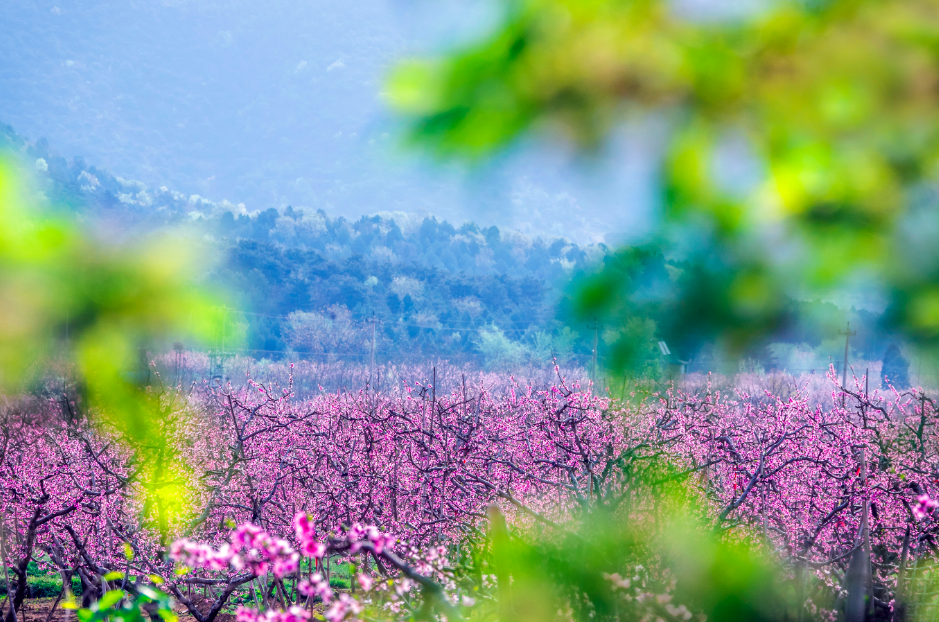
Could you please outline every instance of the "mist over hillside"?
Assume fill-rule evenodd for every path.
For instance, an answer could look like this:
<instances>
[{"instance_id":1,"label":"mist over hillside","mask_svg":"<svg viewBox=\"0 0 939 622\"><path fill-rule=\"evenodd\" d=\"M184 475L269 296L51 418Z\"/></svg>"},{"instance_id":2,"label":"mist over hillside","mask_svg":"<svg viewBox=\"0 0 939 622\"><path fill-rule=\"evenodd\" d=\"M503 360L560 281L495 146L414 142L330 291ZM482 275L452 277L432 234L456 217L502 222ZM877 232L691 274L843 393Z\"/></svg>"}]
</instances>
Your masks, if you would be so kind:
<instances>
[{"instance_id":1,"label":"mist over hillside","mask_svg":"<svg viewBox=\"0 0 939 622\"><path fill-rule=\"evenodd\" d=\"M571 364L590 355L589 328L581 321L573 329L568 288L573 275L590 270L610 251L605 245L580 246L562 238L541 238L464 221L459 226L428 216L403 212L387 212L350 219L307 208L286 208L248 212L243 203L218 202L116 176L79 158L65 159L44 140L28 141L8 126L0 125L0 152L11 153L32 172L38 202L99 232L110 231L116 239L163 231L203 248L207 261L194 280L229 292L230 331L220 340L225 349L263 357L297 355L318 358L363 358L372 348L371 321L382 322L375 341L381 355L406 360L442 357L452 360L472 359L495 367L516 365L537 358L539 365L549 364L555 356Z\"/></svg>"},{"instance_id":2,"label":"mist over hillside","mask_svg":"<svg viewBox=\"0 0 939 622\"><path fill-rule=\"evenodd\" d=\"M384 211L427 213L456 223L472 219L533 235L562 236L582 243L640 234L655 201L651 194L651 158L626 140L611 145L612 163L604 167L582 167L553 150L523 148L479 168L443 167L404 153L381 99L384 78L395 60L473 36L493 21L491 4L482 1L360 0L355 2L235 1L180 0L155 2L49 0L35 3L2 3L0 15L0 118L33 139L45 138L68 158L80 156L121 176L218 201L243 202L249 211L292 206L352 218Z\"/></svg>"},{"instance_id":3,"label":"mist over hillside","mask_svg":"<svg viewBox=\"0 0 939 622\"><path fill-rule=\"evenodd\" d=\"M590 366L595 324L575 315L573 301L577 279L616 257L606 245L578 245L563 238L537 237L470 221L455 224L431 216L397 211L350 218L292 206L249 211L243 203L219 202L111 174L79 157L66 160L43 139L30 141L0 123L0 152L12 153L33 172L37 200L112 237L130 237L163 230L203 248L208 261L194 279L208 287L222 287L230 293L226 330L215 347L257 358L367 361L374 341L378 361L460 360L494 369L542 368L556 360L566 366ZM830 363L839 366L845 342L838 332L848 320L858 332L851 345L851 359L878 364L896 340L881 328L881 312L837 306L829 301L791 300L789 316L772 341L753 349L741 363L742 367L824 373ZM691 361L688 370L705 371L736 369L739 361L722 359L722 353L688 335L663 329L648 336L647 360L657 365L663 361L655 340L665 337L676 354ZM667 287L682 271L682 264L659 255L649 263L650 287ZM600 358L606 357L621 334L607 326L599 332Z\"/></svg>"}]
</instances>

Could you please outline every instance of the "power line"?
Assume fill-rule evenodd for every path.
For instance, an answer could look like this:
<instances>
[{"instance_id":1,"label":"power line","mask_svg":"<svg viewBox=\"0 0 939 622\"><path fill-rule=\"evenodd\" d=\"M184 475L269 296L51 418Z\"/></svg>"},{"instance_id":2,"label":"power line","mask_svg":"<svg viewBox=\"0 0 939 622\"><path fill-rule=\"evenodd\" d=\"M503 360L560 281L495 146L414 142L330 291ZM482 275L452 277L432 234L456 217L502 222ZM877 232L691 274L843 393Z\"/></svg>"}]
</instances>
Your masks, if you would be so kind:
<instances>
[{"instance_id":1,"label":"power line","mask_svg":"<svg viewBox=\"0 0 939 622\"><path fill-rule=\"evenodd\" d=\"M372 326L371 351L369 373L369 384L371 385L375 367L376 339L377 325L378 321L375 317L373 312L373 316L369 321Z\"/></svg>"},{"instance_id":2,"label":"power line","mask_svg":"<svg viewBox=\"0 0 939 622\"><path fill-rule=\"evenodd\" d=\"M839 331L839 334L845 336L845 344L844 363L842 383L842 390L846 390L846 375L848 364L849 342L851 336L857 335L857 331L850 331L850 322L849 320L845 331ZM843 406L845 402L845 393L842 394L843 400Z\"/></svg>"},{"instance_id":3,"label":"power line","mask_svg":"<svg viewBox=\"0 0 939 622\"><path fill-rule=\"evenodd\" d=\"M398 326L414 328L437 330L447 330L471 332L491 332L493 325L503 332L522 333L528 333L532 326L537 326L541 323L535 321L517 322L513 321L513 324L527 324L529 328L504 328L491 323L487 326L481 326L467 325L461 326L453 324L466 321L457 320L435 325L419 324L411 322L393 321L397 316L390 316L380 313L374 313L372 317L392 319L388 323ZM237 310L229 308L225 308L226 313L230 313L242 315L284 320L296 319L290 316ZM350 317L361 322L369 323L370 319L359 316ZM471 319L470 323L476 324ZM302 311L298 313L310 313ZM320 313L315 311L311 313Z\"/></svg>"}]
</instances>

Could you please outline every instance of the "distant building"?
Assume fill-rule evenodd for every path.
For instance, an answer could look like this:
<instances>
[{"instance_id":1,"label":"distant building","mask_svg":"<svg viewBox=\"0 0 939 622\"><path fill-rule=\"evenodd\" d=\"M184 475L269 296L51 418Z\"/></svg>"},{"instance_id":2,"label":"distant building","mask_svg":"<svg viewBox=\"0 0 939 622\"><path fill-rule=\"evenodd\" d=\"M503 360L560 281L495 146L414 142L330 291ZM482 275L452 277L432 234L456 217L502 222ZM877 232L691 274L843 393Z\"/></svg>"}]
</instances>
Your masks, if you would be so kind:
<instances>
[{"instance_id":1,"label":"distant building","mask_svg":"<svg viewBox=\"0 0 939 622\"><path fill-rule=\"evenodd\" d=\"M681 360L674 356L671 352L665 341L660 340L657 344L665 362L668 377L673 378L684 375L687 370L688 361Z\"/></svg>"}]
</instances>

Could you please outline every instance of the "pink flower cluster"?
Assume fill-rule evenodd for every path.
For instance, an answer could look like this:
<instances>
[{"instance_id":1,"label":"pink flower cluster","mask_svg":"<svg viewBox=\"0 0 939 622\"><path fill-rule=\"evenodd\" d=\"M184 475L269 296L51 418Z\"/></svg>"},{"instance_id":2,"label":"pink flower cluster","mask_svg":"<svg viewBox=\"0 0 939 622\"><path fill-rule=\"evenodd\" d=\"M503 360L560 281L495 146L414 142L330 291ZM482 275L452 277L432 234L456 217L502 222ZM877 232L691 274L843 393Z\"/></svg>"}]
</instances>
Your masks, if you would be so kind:
<instances>
[{"instance_id":1,"label":"pink flower cluster","mask_svg":"<svg viewBox=\"0 0 939 622\"><path fill-rule=\"evenodd\" d=\"M269 610L263 613L255 610L244 607L238 607L236 614L236 622L305 622L310 619L311 614L303 608L298 606L292 606L287 611L277 610Z\"/></svg>"},{"instance_id":2,"label":"pink flower cluster","mask_svg":"<svg viewBox=\"0 0 939 622\"><path fill-rule=\"evenodd\" d=\"M288 541L274 537L255 525L245 524L238 527L233 534L231 548L233 552L231 563L238 571L248 567L255 576L265 574L271 565L274 575L280 578L296 571L300 557Z\"/></svg>"},{"instance_id":3,"label":"pink flower cluster","mask_svg":"<svg viewBox=\"0 0 939 622\"><path fill-rule=\"evenodd\" d=\"M348 594L342 593L338 600L334 601L330 609L325 612L324 616L328 622L337 622L344 619L347 613L351 613L355 615L359 614L363 609L362 605Z\"/></svg>"},{"instance_id":4,"label":"pink flower cluster","mask_svg":"<svg viewBox=\"0 0 939 622\"><path fill-rule=\"evenodd\" d=\"M182 562L195 568L207 568L213 570L221 570L226 568L231 560L230 546L226 544L218 551L208 545L183 538L173 542L170 551L170 556L173 560Z\"/></svg>"},{"instance_id":5,"label":"pink flower cluster","mask_svg":"<svg viewBox=\"0 0 939 622\"><path fill-rule=\"evenodd\" d=\"M319 596L325 605L333 605L323 614L328 622L337 622L345 618L348 612L356 615L362 611L362 605L348 594L344 593L339 595L337 600L335 594L321 574L315 573L310 579L301 582L298 589L303 594L307 596ZM359 582L367 592L372 584L370 579L364 582L362 580L362 575L359 575Z\"/></svg>"},{"instance_id":6,"label":"pink flower cluster","mask_svg":"<svg viewBox=\"0 0 939 622\"><path fill-rule=\"evenodd\" d=\"M280 578L297 571L300 556L288 541L272 536L259 527L249 524L243 524L233 532L230 543L223 544L217 551L207 545L197 543L187 539L176 540L170 548L170 558L194 567L215 570L222 570L230 565L239 571L248 568L256 577L271 571Z\"/></svg>"},{"instance_id":7,"label":"pink flower cluster","mask_svg":"<svg viewBox=\"0 0 939 622\"><path fill-rule=\"evenodd\" d=\"M374 526L363 526L358 523L354 523L348 531L347 535L351 544L350 549L352 553L359 552L366 538L373 546L377 554L381 554L386 547L395 542L395 538L389 534L382 533Z\"/></svg>"},{"instance_id":8,"label":"pink flower cluster","mask_svg":"<svg viewBox=\"0 0 939 622\"><path fill-rule=\"evenodd\" d=\"M309 578L311 579L301 581L298 587L301 594L308 596L319 596L325 604L329 604L333 600L334 594L330 586L320 573L316 573Z\"/></svg>"},{"instance_id":9,"label":"pink flower cluster","mask_svg":"<svg viewBox=\"0 0 939 622\"><path fill-rule=\"evenodd\" d=\"M912 509L914 514L918 520L922 520L928 516L939 506L939 502L930 498L928 494L921 494L917 499L917 503Z\"/></svg>"},{"instance_id":10,"label":"pink flower cluster","mask_svg":"<svg viewBox=\"0 0 939 622\"><path fill-rule=\"evenodd\" d=\"M248 568L256 577L271 571L280 578L297 571L300 555L287 540L274 537L256 525L245 523L237 528L231 535L230 543L225 543L217 550L206 544L198 543L184 538L176 541L171 545L170 555L172 559L194 567L221 571L230 565L239 571ZM310 517L304 513L298 513L292 520L302 554L319 559L323 558L328 550L327 544L316 540L316 531ZM350 553L357 553L368 540L379 554L395 541L393 536L381 532L374 526L363 526L356 523L347 532ZM315 579L320 575L313 575L313 584L305 580L300 588L305 584L327 603L332 596L328 585ZM324 595L327 590L330 597Z\"/></svg>"},{"instance_id":11,"label":"pink flower cluster","mask_svg":"<svg viewBox=\"0 0 939 622\"><path fill-rule=\"evenodd\" d=\"M293 520L293 524L300 546L300 550L304 555L320 559L325 555L326 549L325 544L316 541L316 531L312 520L307 513L300 512L296 514Z\"/></svg>"},{"instance_id":12,"label":"pink flower cluster","mask_svg":"<svg viewBox=\"0 0 939 622\"><path fill-rule=\"evenodd\" d=\"M366 592L370 591L373 586L374 582L372 578L367 575L363 574L357 574L356 578L362 590Z\"/></svg>"}]
</instances>

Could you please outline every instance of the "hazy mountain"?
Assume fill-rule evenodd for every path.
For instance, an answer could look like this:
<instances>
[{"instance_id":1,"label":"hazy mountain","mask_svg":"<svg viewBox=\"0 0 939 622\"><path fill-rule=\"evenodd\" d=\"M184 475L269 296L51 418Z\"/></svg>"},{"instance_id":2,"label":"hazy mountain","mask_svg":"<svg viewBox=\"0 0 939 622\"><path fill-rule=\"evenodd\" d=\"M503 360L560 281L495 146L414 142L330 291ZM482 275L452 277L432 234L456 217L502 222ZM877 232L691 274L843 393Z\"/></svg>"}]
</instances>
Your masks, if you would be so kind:
<instances>
[{"instance_id":1,"label":"hazy mountain","mask_svg":"<svg viewBox=\"0 0 939 622\"><path fill-rule=\"evenodd\" d=\"M0 3L0 118L31 139L44 137L66 157L82 156L120 176L208 198L246 204L248 211L291 205L352 217L383 211L425 212L455 222L474 220L535 235L546 234L588 243L637 231L652 203L648 156L631 141L621 141L604 167L572 165L558 149L523 149L472 172L429 164L399 150L394 126L381 102L382 79L396 59L480 34L495 17L488 4L478 1L354 0L350 2L275 0L265 2L188 0L124 1L45 0Z\"/></svg>"},{"instance_id":2,"label":"hazy mountain","mask_svg":"<svg viewBox=\"0 0 939 622\"><path fill-rule=\"evenodd\" d=\"M428 356L510 362L537 358L542 365L551 362L552 353L568 357L583 356L589 342L565 327L566 291L572 275L590 269L609 252L604 245L580 246L562 238L547 239L467 222L458 225L422 215L398 211L351 219L308 208L284 207L249 212L243 203L220 202L116 176L80 157L68 159L58 154L46 140L30 141L0 123L0 155L15 154L25 168L33 170L32 188L42 204L99 232L125 237L164 230L202 248L208 261L191 275L195 281L226 290L231 333L225 346L260 356L280 356L290 350L311 357L361 357L368 353L368 321L381 320L381 352L398 360L424 359ZM323 349L336 334L346 336Z\"/></svg>"}]
</instances>

